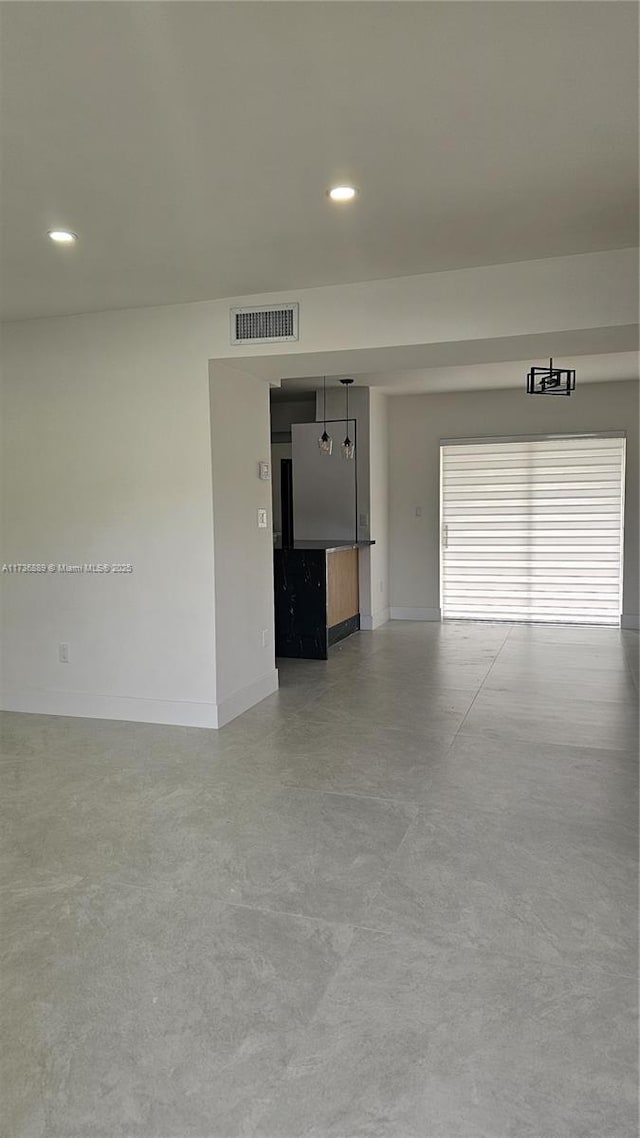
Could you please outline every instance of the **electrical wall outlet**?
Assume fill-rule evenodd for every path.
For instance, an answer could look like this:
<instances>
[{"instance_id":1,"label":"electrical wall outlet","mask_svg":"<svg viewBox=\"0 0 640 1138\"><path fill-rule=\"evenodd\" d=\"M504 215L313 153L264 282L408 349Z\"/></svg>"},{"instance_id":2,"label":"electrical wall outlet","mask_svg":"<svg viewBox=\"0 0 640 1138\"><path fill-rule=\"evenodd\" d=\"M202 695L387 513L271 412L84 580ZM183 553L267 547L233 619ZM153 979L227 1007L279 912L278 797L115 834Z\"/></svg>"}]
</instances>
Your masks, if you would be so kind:
<instances>
[{"instance_id":1,"label":"electrical wall outlet","mask_svg":"<svg viewBox=\"0 0 640 1138\"><path fill-rule=\"evenodd\" d=\"M258 508L257 513L257 522L258 528L267 528L268 524L267 517L267 510L262 508Z\"/></svg>"},{"instance_id":2,"label":"electrical wall outlet","mask_svg":"<svg viewBox=\"0 0 640 1138\"><path fill-rule=\"evenodd\" d=\"M262 462L262 461L258 463L258 474L260 479L265 481L269 481L270 477L270 464L267 462Z\"/></svg>"},{"instance_id":3,"label":"electrical wall outlet","mask_svg":"<svg viewBox=\"0 0 640 1138\"><path fill-rule=\"evenodd\" d=\"M60 663L69 663L69 643L60 643L58 647L58 659Z\"/></svg>"}]
</instances>

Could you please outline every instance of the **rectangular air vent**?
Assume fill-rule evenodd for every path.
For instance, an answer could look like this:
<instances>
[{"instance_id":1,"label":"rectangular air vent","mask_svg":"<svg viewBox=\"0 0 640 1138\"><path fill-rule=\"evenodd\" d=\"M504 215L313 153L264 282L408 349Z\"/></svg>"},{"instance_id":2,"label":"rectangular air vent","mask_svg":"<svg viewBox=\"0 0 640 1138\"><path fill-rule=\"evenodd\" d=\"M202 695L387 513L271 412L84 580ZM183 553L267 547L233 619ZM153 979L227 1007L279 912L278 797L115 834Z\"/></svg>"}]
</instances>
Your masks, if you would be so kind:
<instances>
[{"instance_id":1,"label":"rectangular air vent","mask_svg":"<svg viewBox=\"0 0 640 1138\"><path fill-rule=\"evenodd\" d=\"M231 308L231 344L237 344L298 341L298 303L284 305L272 305L256 307Z\"/></svg>"}]
</instances>

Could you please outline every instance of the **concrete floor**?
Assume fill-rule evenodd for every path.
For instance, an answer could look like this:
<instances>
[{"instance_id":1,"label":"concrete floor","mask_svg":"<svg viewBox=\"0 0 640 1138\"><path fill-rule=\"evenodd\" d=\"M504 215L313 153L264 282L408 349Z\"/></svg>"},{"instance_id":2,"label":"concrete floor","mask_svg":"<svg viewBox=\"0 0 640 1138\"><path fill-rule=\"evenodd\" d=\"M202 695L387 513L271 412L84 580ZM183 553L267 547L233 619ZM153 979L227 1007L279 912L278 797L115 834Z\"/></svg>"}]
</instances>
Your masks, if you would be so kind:
<instances>
[{"instance_id":1,"label":"concrete floor","mask_svg":"<svg viewBox=\"0 0 640 1138\"><path fill-rule=\"evenodd\" d=\"M281 691L218 733L138 724L5 714L3 721L4 886L2 931L4 1134L7 1138L629 1138L637 1132L635 1017L638 636L612 630L395 623L347 641L328 662L282 662Z\"/></svg>"}]
</instances>

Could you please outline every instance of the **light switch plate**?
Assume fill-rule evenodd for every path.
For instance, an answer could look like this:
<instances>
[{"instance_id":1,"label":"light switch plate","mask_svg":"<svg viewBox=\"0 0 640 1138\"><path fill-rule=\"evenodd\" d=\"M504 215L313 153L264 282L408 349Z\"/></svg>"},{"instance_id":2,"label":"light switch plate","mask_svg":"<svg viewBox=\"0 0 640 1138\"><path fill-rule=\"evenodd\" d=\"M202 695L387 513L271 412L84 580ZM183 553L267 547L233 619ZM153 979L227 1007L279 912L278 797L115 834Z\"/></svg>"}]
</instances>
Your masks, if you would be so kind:
<instances>
[{"instance_id":1,"label":"light switch plate","mask_svg":"<svg viewBox=\"0 0 640 1138\"><path fill-rule=\"evenodd\" d=\"M264 481L270 481L270 464L267 462L262 462L262 461L258 463L258 470L259 478Z\"/></svg>"}]
</instances>

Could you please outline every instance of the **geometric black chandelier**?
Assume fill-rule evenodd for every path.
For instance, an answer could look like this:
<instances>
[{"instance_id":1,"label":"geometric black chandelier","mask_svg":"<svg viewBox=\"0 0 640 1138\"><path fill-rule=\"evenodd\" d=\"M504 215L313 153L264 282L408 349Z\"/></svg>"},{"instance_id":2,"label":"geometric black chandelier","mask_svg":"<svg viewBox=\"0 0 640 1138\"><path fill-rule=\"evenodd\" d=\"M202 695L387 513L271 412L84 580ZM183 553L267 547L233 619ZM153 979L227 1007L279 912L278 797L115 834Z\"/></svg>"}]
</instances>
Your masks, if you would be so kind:
<instances>
[{"instance_id":1,"label":"geometric black chandelier","mask_svg":"<svg viewBox=\"0 0 640 1138\"><path fill-rule=\"evenodd\" d=\"M550 358L548 367L537 367L533 366L527 376L527 394L570 395L575 389L576 375L575 370L570 369L554 368L552 358Z\"/></svg>"}]
</instances>

